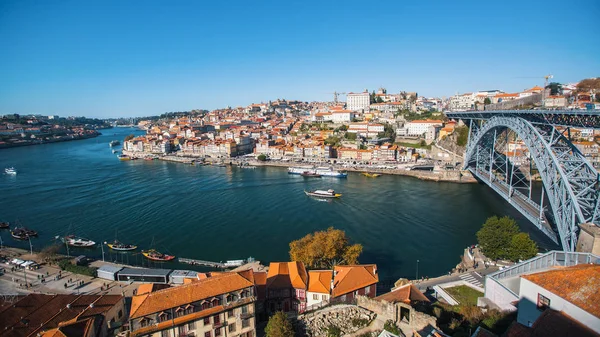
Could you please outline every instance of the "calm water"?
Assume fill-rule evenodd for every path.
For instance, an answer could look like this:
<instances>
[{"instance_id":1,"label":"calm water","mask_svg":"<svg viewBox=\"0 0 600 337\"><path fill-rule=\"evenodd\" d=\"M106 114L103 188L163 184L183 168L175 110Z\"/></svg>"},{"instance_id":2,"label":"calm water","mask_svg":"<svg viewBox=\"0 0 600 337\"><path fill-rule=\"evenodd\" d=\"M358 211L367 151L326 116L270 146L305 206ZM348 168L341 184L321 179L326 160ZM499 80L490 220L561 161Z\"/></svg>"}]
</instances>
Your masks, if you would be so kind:
<instances>
[{"instance_id":1,"label":"calm water","mask_svg":"<svg viewBox=\"0 0 600 337\"><path fill-rule=\"evenodd\" d=\"M377 263L382 280L394 280L400 277L414 277L419 259L419 275L434 276L445 273L457 263L464 247L476 241L475 234L486 218L492 215L509 215L518 219L522 228L546 248L550 243L506 203L483 185L426 182L407 177L385 176L375 179L353 174L342 180L333 178L311 179L288 175L286 169L276 168L240 169L236 168L202 167L159 161L139 161L119 162L107 144L113 139L123 140L126 134L142 132L131 129L110 129L98 138L54 144L0 150L0 168L14 166L19 172L17 176L0 175L0 219L15 221L39 231L40 237L32 240L34 248L38 250L50 244L56 235L74 234L101 242L114 239L116 234L122 242L138 244L142 248L154 247L161 251L183 257L217 261L254 257L264 263L288 260L288 243L309 233L332 226L345 230L353 241L364 245L361 263ZM343 198L331 202L321 202L304 195L303 189L332 188L343 193ZM112 253L105 249L106 258L136 264L149 264L137 253ZM6 244L27 248L29 243L14 241L6 230L0 233ZM70 252L101 257L100 247ZM186 265L162 264L163 267L193 269Z\"/></svg>"}]
</instances>

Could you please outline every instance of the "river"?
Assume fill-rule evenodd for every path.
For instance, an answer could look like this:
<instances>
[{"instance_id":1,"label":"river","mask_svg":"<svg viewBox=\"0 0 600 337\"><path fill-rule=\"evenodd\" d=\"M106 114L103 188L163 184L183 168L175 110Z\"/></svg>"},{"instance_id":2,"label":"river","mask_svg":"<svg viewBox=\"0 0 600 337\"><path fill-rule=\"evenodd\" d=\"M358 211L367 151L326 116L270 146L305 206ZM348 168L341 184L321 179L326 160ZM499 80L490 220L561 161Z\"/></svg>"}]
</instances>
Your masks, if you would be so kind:
<instances>
[{"instance_id":1,"label":"river","mask_svg":"<svg viewBox=\"0 0 600 337\"><path fill-rule=\"evenodd\" d=\"M123 140L128 133L143 134L138 129L116 128L102 131L104 135L91 139L0 150L0 168L13 166L19 171L17 176L0 175L0 220L18 222L39 232L39 237L31 240L35 251L52 243L56 235L74 234L100 242L113 240L117 236L123 242L136 244L144 249L153 247L160 251L182 257L214 261L252 257L265 263L288 260L288 243L311 232L332 226L344 230L353 242L361 243L365 248L360 263L376 263L384 286L400 277L414 278L418 270L419 277L445 274L458 263L464 247L476 242L475 234L485 220L491 215L508 215L516 218L520 226L543 248L556 248L546 238L489 188L483 185L428 182L401 176L384 176L374 179L351 172L347 179L324 178L308 179L288 174L284 168L264 167L251 170L228 167L196 166L160 161L119 161L107 145L111 139ZM322 202L306 196L303 189L332 188L344 194L340 200ZM149 263L138 253L114 253L105 248L105 259L139 265ZM28 242L15 241L6 230L0 233L5 244L29 249ZM102 257L100 246L96 248L74 250L70 254ZM153 266L192 269L190 266L166 263Z\"/></svg>"}]
</instances>

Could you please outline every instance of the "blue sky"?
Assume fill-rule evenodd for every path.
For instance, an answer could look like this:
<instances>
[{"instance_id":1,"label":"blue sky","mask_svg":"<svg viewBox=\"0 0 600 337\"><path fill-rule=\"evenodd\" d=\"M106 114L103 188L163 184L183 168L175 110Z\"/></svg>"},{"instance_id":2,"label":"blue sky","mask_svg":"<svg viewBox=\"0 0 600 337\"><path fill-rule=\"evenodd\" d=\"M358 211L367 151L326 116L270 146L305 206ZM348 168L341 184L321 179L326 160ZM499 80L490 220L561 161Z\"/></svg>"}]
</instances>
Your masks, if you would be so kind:
<instances>
[{"instance_id":1,"label":"blue sky","mask_svg":"<svg viewBox=\"0 0 600 337\"><path fill-rule=\"evenodd\" d=\"M600 75L600 1L392 1L177 1L54 1L0 0L0 114L30 113L108 117L153 115L163 112L245 105L270 99L331 100L330 92L372 90L384 85L389 92L414 91L426 96L449 96L458 92L492 89L515 91L543 83L543 76L550 73L560 82L571 82Z\"/></svg>"}]
</instances>

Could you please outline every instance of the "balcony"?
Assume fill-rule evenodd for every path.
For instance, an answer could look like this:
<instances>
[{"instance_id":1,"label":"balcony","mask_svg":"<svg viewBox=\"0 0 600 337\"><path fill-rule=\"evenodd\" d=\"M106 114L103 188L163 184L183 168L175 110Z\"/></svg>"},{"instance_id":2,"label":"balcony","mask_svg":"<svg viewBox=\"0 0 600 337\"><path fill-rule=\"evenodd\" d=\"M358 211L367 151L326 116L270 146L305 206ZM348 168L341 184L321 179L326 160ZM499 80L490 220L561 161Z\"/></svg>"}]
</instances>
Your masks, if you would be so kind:
<instances>
[{"instance_id":1,"label":"balcony","mask_svg":"<svg viewBox=\"0 0 600 337\"><path fill-rule=\"evenodd\" d=\"M247 312L249 313L244 313L240 314L240 318L242 319L246 319L254 317L254 313L252 312Z\"/></svg>"},{"instance_id":2,"label":"balcony","mask_svg":"<svg viewBox=\"0 0 600 337\"><path fill-rule=\"evenodd\" d=\"M218 329L216 328L220 328L226 325L227 325L225 321L219 321L221 322L213 323L213 328Z\"/></svg>"}]
</instances>

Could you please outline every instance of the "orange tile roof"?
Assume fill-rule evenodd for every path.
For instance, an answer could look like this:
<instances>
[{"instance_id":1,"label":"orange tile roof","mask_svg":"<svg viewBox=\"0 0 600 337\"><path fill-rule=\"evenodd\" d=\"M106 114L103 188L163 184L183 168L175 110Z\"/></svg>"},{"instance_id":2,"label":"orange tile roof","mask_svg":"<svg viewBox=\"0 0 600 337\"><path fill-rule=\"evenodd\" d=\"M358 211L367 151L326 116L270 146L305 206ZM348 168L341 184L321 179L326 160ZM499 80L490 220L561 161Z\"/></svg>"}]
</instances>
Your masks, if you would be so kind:
<instances>
[{"instance_id":1,"label":"orange tile roof","mask_svg":"<svg viewBox=\"0 0 600 337\"><path fill-rule=\"evenodd\" d=\"M329 294L330 293L330 289L333 272L330 270L316 270L308 272L308 278L309 282L307 291L310 292Z\"/></svg>"},{"instance_id":2,"label":"orange tile roof","mask_svg":"<svg viewBox=\"0 0 600 337\"><path fill-rule=\"evenodd\" d=\"M413 301L421 301L430 302L427 298L417 287L412 284L407 284L405 285L385 294L379 296L374 299L379 300L384 300L390 303L394 303L401 302L409 304Z\"/></svg>"},{"instance_id":3,"label":"orange tile roof","mask_svg":"<svg viewBox=\"0 0 600 337\"><path fill-rule=\"evenodd\" d=\"M595 316L600 318L600 265L592 264L583 264L569 267L561 267L546 271L522 276L523 278L532 282L575 305Z\"/></svg>"},{"instance_id":4,"label":"orange tile roof","mask_svg":"<svg viewBox=\"0 0 600 337\"><path fill-rule=\"evenodd\" d=\"M375 264L369 265L361 265L339 266L334 267L335 276L334 277L334 287L332 291L332 296L335 297L340 296L371 285L378 282L377 268Z\"/></svg>"},{"instance_id":5,"label":"orange tile roof","mask_svg":"<svg viewBox=\"0 0 600 337\"><path fill-rule=\"evenodd\" d=\"M177 287L165 289L144 295L139 299L136 307L132 306L137 295L133 297L130 317L135 318L193 302L234 291L255 285L239 273L234 272L218 274L211 277Z\"/></svg>"},{"instance_id":6,"label":"orange tile roof","mask_svg":"<svg viewBox=\"0 0 600 337\"><path fill-rule=\"evenodd\" d=\"M267 276L267 287L279 288L292 287L298 289L307 289L307 279L308 279L306 270L302 262L294 261L292 262L272 262L270 264Z\"/></svg>"}]
</instances>

